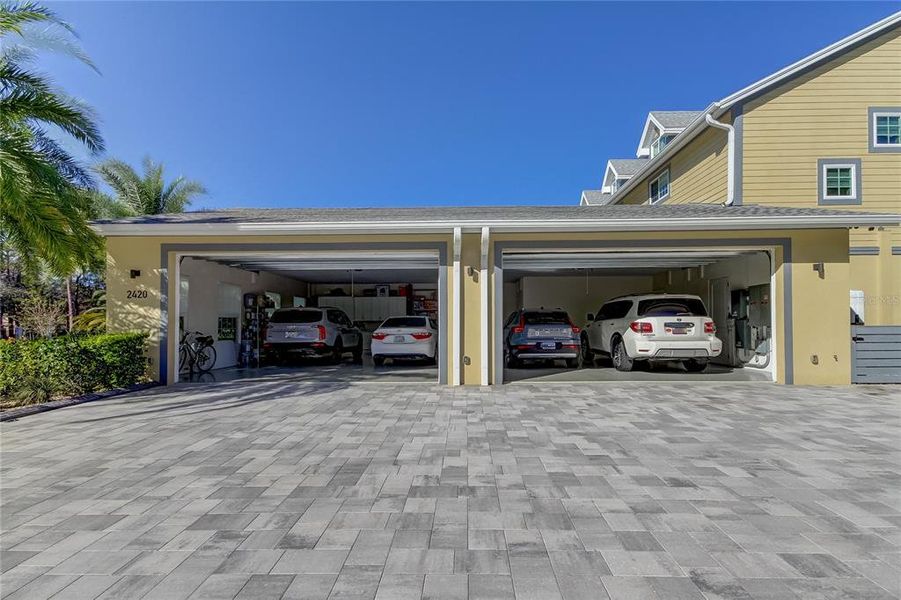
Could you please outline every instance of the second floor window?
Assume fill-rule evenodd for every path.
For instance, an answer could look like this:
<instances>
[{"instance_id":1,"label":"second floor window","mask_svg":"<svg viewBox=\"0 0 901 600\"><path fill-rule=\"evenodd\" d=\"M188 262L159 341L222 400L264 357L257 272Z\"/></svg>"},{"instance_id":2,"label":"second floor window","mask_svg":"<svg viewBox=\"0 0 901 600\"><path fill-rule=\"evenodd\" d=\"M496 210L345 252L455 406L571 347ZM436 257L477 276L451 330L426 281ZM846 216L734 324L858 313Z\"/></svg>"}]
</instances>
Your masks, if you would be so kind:
<instances>
[{"instance_id":1,"label":"second floor window","mask_svg":"<svg viewBox=\"0 0 901 600\"><path fill-rule=\"evenodd\" d=\"M875 141L875 146L901 146L901 113L875 113L874 117Z\"/></svg>"},{"instance_id":2,"label":"second floor window","mask_svg":"<svg viewBox=\"0 0 901 600\"><path fill-rule=\"evenodd\" d=\"M825 198L850 198L854 197L854 186L853 167L849 165L847 166L834 166L825 168Z\"/></svg>"},{"instance_id":3,"label":"second floor window","mask_svg":"<svg viewBox=\"0 0 901 600\"><path fill-rule=\"evenodd\" d=\"M649 184L649 199L652 204L662 201L669 195L670 179L670 173L668 168Z\"/></svg>"}]
</instances>

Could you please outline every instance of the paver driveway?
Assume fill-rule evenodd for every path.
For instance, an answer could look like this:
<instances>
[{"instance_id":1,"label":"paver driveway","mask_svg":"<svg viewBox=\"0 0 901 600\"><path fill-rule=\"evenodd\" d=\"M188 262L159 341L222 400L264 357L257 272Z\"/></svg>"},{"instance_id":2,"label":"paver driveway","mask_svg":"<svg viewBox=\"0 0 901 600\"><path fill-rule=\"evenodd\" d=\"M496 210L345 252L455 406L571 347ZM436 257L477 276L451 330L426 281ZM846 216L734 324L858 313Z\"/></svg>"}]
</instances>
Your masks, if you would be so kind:
<instances>
[{"instance_id":1,"label":"paver driveway","mask_svg":"<svg viewBox=\"0 0 901 600\"><path fill-rule=\"evenodd\" d=\"M56 411L2 424L2 594L10 598L482 598L788 599L891 598L899 594L901 475L898 389L871 387L820 389L751 384L683 384L515 385L500 389L449 389L426 384L305 384L286 378L168 389Z\"/></svg>"}]
</instances>

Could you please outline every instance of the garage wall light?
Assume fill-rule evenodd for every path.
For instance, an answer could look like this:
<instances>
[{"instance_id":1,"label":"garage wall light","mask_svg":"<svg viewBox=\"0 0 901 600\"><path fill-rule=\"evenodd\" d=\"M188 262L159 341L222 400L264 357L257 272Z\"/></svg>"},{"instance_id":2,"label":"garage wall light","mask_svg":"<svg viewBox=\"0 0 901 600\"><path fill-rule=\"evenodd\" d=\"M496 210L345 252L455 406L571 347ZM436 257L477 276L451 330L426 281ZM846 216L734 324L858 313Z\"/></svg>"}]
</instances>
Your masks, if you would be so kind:
<instances>
[{"instance_id":1,"label":"garage wall light","mask_svg":"<svg viewBox=\"0 0 901 600\"><path fill-rule=\"evenodd\" d=\"M141 276L141 270L137 269L131 269L130 272L130 278L133 279L137 278Z\"/></svg>"},{"instance_id":2,"label":"garage wall light","mask_svg":"<svg viewBox=\"0 0 901 600\"><path fill-rule=\"evenodd\" d=\"M820 279L825 279L825 266L823 262L813 263L813 270L819 274Z\"/></svg>"}]
</instances>

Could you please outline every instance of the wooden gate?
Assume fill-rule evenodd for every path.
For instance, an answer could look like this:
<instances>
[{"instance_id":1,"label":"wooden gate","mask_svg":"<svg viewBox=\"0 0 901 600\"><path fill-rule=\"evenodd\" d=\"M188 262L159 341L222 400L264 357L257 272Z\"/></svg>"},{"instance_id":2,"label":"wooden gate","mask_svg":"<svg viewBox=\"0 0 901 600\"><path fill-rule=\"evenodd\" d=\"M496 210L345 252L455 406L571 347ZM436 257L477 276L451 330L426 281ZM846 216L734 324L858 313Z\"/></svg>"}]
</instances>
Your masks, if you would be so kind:
<instances>
[{"instance_id":1,"label":"wooden gate","mask_svg":"<svg viewBox=\"0 0 901 600\"><path fill-rule=\"evenodd\" d=\"M852 383L901 383L901 326L852 326Z\"/></svg>"}]
</instances>

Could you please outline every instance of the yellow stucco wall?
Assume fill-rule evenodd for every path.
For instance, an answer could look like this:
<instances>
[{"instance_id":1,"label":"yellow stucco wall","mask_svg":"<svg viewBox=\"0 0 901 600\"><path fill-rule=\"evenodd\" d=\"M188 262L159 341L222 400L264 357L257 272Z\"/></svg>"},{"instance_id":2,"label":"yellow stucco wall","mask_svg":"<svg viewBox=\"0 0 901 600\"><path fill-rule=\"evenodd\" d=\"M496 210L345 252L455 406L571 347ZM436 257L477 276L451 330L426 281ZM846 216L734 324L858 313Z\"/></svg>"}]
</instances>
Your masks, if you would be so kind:
<instances>
[{"instance_id":1,"label":"yellow stucco wall","mask_svg":"<svg viewBox=\"0 0 901 600\"><path fill-rule=\"evenodd\" d=\"M304 236L216 236L176 237L107 237L107 297L108 327L110 331L145 331L150 334L149 351L151 376L159 378L160 360L161 289L161 244L283 244L287 243L336 244L343 250L357 243L446 243L448 262L452 264L453 244L451 235L308 235ZM169 277L168 297L169 301L168 332L178 332L174 301L177 285L174 277ZM448 297L446 307L448 323L452 319L454 282L452 267L448 266L445 273ZM441 351L447 353L449 369L453 367L454 350L452 336L448 336ZM177 333L168 335L169 356L177 356ZM175 273L176 253L169 253L168 269L170 273ZM130 278L131 269L141 270L141 276L135 279ZM170 363L169 376L172 381L173 371Z\"/></svg>"},{"instance_id":2,"label":"yellow stucco wall","mask_svg":"<svg viewBox=\"0 0 901 600\"><path fill-rule=\"evenodd\" d=\"M845 384L850 382L848 295L850 278L848 256L848 231L838 230L792 231L570 234L493 234L489 257L494 257L494 243L501 241L593 240L642 242L646 240L703 241L750 239L746 247L768 247L767 238L790 238L792 242L792 277L794 382L801 384ZM237 243L245 245L259 243L337 243L347 249L361 242L446 242L449 262L453 255L451 236L252 236L163 238L159 237L116 237L108 239L107 299L110 331L138 330L150 332L152 367L158 375L160 311L160 247L162 243ZM463 237L461 261L462 281L461 292L462 306L461 350L471 364L463 366L462 381L468 385L480 384L482 361L488 359L490 382L500 375L492 372L494 352L498 352L491 322L483 323L481 316L480 235L467 233ZM781 251L776 249L776 285L772 295L777 307L775 326L777 350L784 355L785 345L783 304L786 268ZM449 358L448 367L453 369L455 351L452 347L454 280L452 268L448 265L446 273L448 293L446 312L449 326L443 349ZM493 265L489 265L489 315L493 317L495 288ZM481 356L482 335L489 335L489 355ZM785 382L784 361L777 361L777 381ZM825 263L825 277L821 279L811 265L818 262ZM127 298L129 290L147 291L147 298ZM174 310L170 310L168 327L171 332L177 331ZM170 305L175 301L175 279L169 278ZM169 335L169 356L175 356L176 336ZM175 253L169 253L169 272L175 271ZM141 276L135 280L129 277L130 269L141 269ZM819 358L816 365L810 359L814 354ZM470 265L474 274L466 273Z\"/></svg>"},{"instance_id":3,"label":"yellow stucco wall","mask_svg":"<svg viewBox=\"0 0 901 600\"><path fill-rule=\"evenodd\" d=\"M749 239L748 248L768 249L770 245L764 240L776 238L790 238L793 255L791 265L792 336L791 341L794 384L850 384L850 333L848 300L849 278L848 231L843 229L794 231L684 232L663 233L659 232L603 234L497 234L492 236L492 257L495 242L568 241L624 241L624 247L632 247L632 243L646 240L702 241ZM786 266L780 247L775 250L775 285L771 295L777 307L774 325L775 345L781 359L777 360L776 378L780 384L786 381L785 364L786 344L784 307ZM825 277L821 279L813 264L824 262ZM492 354L500 351L498 340L492 340ZM492 278L492 295L500 284Z\"/></svg>"}]
</instances>

